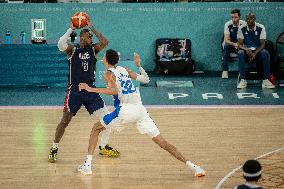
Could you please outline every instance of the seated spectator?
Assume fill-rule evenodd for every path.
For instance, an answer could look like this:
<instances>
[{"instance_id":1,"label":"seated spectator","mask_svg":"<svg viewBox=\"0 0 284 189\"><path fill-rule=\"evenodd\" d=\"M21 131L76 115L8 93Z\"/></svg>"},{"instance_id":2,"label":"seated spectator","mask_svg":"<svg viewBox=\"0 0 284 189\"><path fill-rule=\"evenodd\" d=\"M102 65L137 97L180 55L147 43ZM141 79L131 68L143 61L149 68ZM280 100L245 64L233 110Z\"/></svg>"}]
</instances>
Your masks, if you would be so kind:
<instances>
[{"instance_id":1,"label":"seated spectator","mask_svg":"<svg viewBox=\"0 0 284 189\"><path fill-rule=\"evenodd\" d=\"M239 9L233 9L231 12L231 20L225 23L224 30L223 52L222 74L222 78L225 79L229 78L228 77L228 63L230 59L230 54L233 52L237 53L237 36L238 28L243 25L245 25L245 21L241 20L240 19L241 14Z\"/></svg>"},{"instance_id":2,"label":"seated spectator","mask_svg":"<svg viewBox=\"0 0 284 189\"><path fill-rule=\"evenodd\" d=\"M243 170L243 177L245 178L246 182L245 184L238 185L233 188L235 189L264 189L256 184L261 177L261 167L260 163L256 160L249 160L247 161L246 161L242 168Z\"/></svg>"},{"instance_id":3,"label":"seated spectator","mask_svg":"<svg viewBox=\"0 0 284 189\"><path fill-rule=\"evenodd\" d=\"M254 63L261 63L263 67L263 77L262 88L276 88L268 79L270 76L270 55L268 51L264 49L265 45L266 35L265 27L262 24L256 23L256 16L251 12L247 14L246 19L247 24L240 27L237 34L239 51L238 52L238 62L240 77L240 81L237 87L239 89L246 88L247 84L245 79L246 63L250 64Z\"/></svg>"}]
</instances>

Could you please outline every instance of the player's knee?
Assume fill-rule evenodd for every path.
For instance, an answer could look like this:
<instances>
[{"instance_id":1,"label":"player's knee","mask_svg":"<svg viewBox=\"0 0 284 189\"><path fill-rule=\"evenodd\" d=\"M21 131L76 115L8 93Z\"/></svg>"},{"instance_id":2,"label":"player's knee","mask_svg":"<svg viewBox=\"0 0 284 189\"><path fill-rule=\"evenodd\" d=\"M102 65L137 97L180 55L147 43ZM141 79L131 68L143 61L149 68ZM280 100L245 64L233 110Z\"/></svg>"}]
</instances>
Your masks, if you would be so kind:
<instances>
[{"instance_id":1,"label":"player's knee","mask_svg":"<svg viewBox=\"0 0 284 189\"><path fill-rule=\"evenodd\" d=\"M99 134L103 129L104 128L100 127L100 123L95 123L92 129L92 130L93 135L94 133L98 133Z\"/></svg>"}]
</instances>

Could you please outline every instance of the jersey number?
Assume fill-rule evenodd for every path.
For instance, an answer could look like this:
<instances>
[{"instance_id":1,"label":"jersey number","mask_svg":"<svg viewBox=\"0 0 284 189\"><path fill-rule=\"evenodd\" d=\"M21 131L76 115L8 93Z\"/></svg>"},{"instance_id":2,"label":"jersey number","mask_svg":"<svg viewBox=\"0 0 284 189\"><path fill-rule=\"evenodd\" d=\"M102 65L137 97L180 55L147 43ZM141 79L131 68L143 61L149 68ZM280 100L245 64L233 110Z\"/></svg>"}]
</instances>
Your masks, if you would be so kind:
<instances>
[{"instance_id":1,"label":"jersey number","mask_svg":"<svg viewBox=\"0 0 284 189\"><path fill-rule=\"evenodd\" d=\"M82 62L83 71L88 71L88 62L84 62L86 61Z\"/></svg>"},{"instance_id":2,"label":"jersey number","mask_svg":"<svg viewBox=\"0 0 284 189\"><path fill-rule=\"evenodd\" d=\"M123 94L129 94L135 92L136 90L131 80L127 79L129 80L121 81L122 93Z\"/></svg>"}]
</instances>

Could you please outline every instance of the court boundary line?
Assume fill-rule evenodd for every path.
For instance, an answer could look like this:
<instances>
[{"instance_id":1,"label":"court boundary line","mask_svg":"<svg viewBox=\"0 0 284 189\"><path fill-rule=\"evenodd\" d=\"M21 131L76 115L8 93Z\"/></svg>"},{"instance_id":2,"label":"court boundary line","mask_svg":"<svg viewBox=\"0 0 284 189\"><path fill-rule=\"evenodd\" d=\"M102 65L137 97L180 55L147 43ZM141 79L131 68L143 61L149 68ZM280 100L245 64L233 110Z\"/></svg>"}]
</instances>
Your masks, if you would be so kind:
<instances>
[{"instance_id":1,"label":"court boundary line","mask_svg":"<svg viewBox=\"0 0 284 189\"><path fill-rule=\"evenodd\" d=\"M224 177L219 182L216 186L215 189L220 189L220 188L225 181L234 174L234 173L242 168L242 166L238 166L238 167L234 169L230 172ZM284 150L284 146L283 148L280 148L264 154L259 156L254 159L257 160L264 157L280 151Z\"/></svg>"},{"instance_id":2,"label":"court boundary line","mask_svg":"<svg viewBox=\"0 0 284 189\"><path fill-rule=\"evenodd\" d=\"M280 108L284 108L284 105L145 105L145 107L150 109L153 108L160 109L164 108L173 109L229 109L242 108L246 109L249 108L253 109L262 108L266 108L270 109L271 108L275 109ZM63 109L63 106L0 106L0 110L11 109ZM108 105L107 107L113 107L112 105Z\"/></svg>"}]
</instances>

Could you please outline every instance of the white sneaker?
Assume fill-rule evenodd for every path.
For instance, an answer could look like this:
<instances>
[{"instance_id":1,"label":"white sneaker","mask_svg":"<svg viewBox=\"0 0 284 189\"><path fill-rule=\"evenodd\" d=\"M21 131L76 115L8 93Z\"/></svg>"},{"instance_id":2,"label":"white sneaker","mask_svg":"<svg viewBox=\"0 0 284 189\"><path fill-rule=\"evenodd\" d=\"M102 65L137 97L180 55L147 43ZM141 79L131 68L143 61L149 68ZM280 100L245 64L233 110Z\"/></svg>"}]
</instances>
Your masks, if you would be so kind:
<instances>
[{"instance_id":1,"label":"white sneaker","mask_svg":"<svg viewBox=\"0 0 284 189\"><path fill-rule=\"evenodd\" d=\"M222 71L222 79L228 79L228 71Z\"/></svg>"},{"instance_id":2,"label":"white sneaker","mask_svg":"<svg viewBox=\"0 0 284 189\"><path fill-rule=\"evenodd\" d=\"M83 164L78 167L78 171L84 175L91 175L92 174L91 165L86 165L85 163Z\"/></svg>"},{"instance_id":3,"label":"white sneaker","mask_svg":"<svg viewBox=\"0 0 284 189\"><path fill-rule=\"evenodd\" d=\"M194 176L199 177L205 176L206 174L206 173L201 167L197 166L196 165L195 170Z\"/></svg>"},{"instance_id":4,"label":"white sneaker","mask_svg":"<svg viewBox=\"0 0 284 189\"><path fill-rule=\"evenodd\" d=\"M262 88L267 88L272 89L276 87L267 79L266 79L264 80L263 80L262 84Z\"/></svg>"},{"instance_id":5,"label":"white sneaker","mask_svg":"<svg viewBox=\"0 0 284 189\"><path fill-rule=\"evenodd\" d=\"M247 87L247 83L245 79L241 79L241 80L238 85L237 88L238 89L242 89Z\"/></svg>"}]
</instances>

